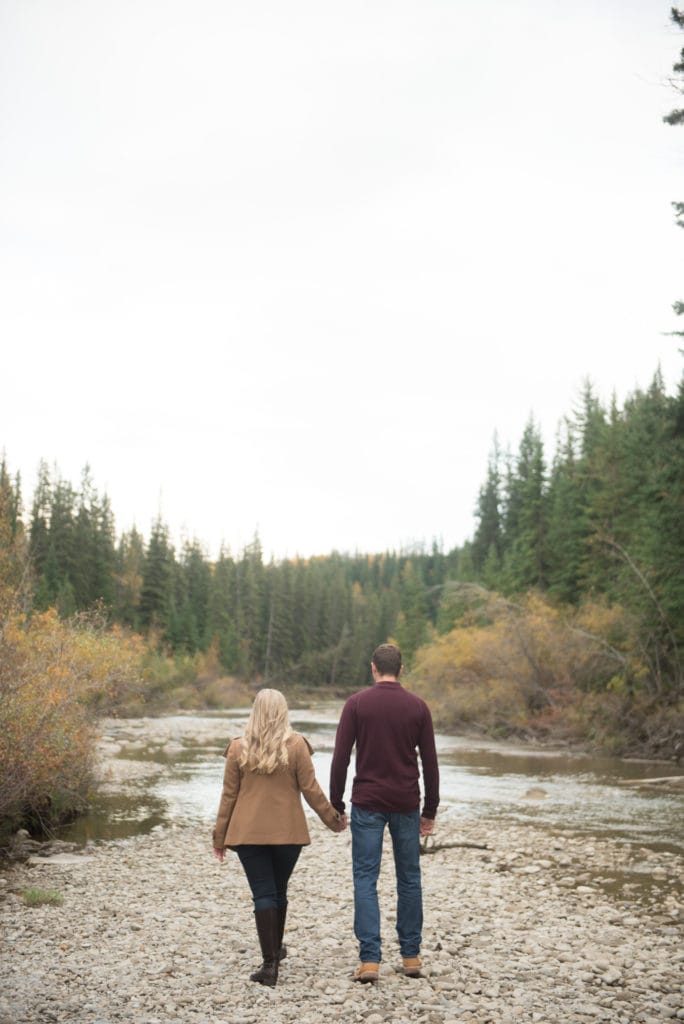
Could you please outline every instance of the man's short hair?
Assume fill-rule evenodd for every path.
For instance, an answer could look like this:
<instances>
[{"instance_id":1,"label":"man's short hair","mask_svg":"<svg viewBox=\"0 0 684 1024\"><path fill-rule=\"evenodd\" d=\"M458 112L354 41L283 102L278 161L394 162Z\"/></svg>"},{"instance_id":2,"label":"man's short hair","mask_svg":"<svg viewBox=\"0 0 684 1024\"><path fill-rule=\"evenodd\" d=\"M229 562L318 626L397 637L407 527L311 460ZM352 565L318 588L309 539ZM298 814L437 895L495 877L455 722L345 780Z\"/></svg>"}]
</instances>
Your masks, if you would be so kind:
<instances>
[{"instance_id":1,"label":"man's short hair","mask_svg":"<svg viewBox=\"0 0 684 1024\"><path fill-rule=\"evenodd\" d=\"M387 675L398 677L402 666L402 656L399 647L394 644L386 643L378 646L372 656L372 662L378 672L382 675Z\"/></svg>"}]
</instances>

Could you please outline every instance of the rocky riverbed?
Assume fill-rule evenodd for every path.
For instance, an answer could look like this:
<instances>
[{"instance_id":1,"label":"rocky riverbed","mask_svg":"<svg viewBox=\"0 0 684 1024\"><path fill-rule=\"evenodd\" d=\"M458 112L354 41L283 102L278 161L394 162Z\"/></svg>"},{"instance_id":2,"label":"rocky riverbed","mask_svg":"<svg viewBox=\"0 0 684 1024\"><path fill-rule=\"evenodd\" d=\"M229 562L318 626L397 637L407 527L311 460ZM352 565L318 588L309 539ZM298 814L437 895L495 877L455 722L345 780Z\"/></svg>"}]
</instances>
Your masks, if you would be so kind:
<instances>
[{"instance_id":1,"label":"rocky riverbed","mask_svg":"<svg viewBox=\"0 0 684 1024\"><path fill-rule=\"evenodd\" d=\"M390 849L386 847L380 888L386 946L378 986L360 985L350 979L357 962L353 933L349 832L335 836L313 821L311 846L304 851L294 875L286 940L289 952L274 990L250 983L248 973L260 961L247 884L233 854L221 865L211 857L209 828L167 828L139 837L15 863L0 875L0 1024L172 1024L269 1024L338 1021L372 1024L483 1024L608 1022L646 1024L684 1018L684 904L681 897L682 857L676 852L644 850L622 842L552 834L531 825L503 825L495 820L460 821L447 815L440 823L435 842L422 859L425 891L424 978L411 981L396 971L400 962L393 921L393 867ZM63 896L62 906L28 907L21 895L32 886L53 890Z\"/></svg>"}]
</instances>

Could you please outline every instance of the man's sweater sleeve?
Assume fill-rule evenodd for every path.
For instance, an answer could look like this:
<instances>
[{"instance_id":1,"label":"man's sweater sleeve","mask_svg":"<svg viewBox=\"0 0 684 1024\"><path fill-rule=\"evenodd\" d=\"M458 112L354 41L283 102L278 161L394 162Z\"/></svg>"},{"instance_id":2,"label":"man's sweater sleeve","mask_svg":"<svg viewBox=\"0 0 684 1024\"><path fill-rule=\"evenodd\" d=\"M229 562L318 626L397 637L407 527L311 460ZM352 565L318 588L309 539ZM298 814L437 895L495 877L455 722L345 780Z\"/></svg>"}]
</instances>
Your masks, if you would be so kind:
<instances>
[{"instance_id":1,"label":"man's sweater sleeve","mask_svg":"<svg viewBox=\"0 0 684 1024\"><path fill-rule=\"evenodd\" d=\"M356 737L355 715L351 699L345 703L338 725L331 765L330 780L330 801L335 809L343 815L345 811L344 794L348 767L352 750Z\"/></svg>"},{"instance_id":2,"label":"man's sweater sleeve","mask_svg":"<svg viewBox=\"0 0 684 1024\"><path fill-rule=\"evenodd\" d=\"M424 789L424 801L422 813L422 817L429 819L435 818L439 801L439 774L433 725L430 711L426 703L424 717L418 745L422 766Z\"/></svg>"}]
</instances>

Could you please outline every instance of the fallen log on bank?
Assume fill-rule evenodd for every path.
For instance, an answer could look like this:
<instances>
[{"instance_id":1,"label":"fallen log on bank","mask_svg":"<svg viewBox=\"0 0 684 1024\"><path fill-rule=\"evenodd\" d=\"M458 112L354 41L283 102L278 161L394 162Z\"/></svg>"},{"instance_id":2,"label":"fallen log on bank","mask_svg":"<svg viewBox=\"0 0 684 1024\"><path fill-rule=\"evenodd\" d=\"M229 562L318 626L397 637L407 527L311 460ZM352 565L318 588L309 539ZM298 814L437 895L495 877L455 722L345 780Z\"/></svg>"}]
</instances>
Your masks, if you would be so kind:
<instances>
[{"instance_id":1,"label":"fallen log on bank","mask_svg":"<svg viewBox=\"0 0 684 1024\"><path fill-rule=\"evenodd\" d=\"M652 786L663 788L669 788L684 789L684 775L678 775L676 776L671 776L641 779L637 780L618 780L618 785L637 788L642 788Z\"/></svg>"}]
</instances>

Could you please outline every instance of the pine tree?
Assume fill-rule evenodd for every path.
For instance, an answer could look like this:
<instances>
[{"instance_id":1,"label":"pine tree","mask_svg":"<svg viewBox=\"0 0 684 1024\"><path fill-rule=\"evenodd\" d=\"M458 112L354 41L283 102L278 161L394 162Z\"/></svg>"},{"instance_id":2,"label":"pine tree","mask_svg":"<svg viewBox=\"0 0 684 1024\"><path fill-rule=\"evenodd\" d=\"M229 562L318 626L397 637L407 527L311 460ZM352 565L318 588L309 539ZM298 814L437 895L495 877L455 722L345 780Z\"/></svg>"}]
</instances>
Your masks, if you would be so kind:
<instances>
[{"instance_id":1,"label":"pine tree","mask_svg":"<svg viewBox=\"0 0 684 1024\"><path fill-rule=\"evenodd\" d=\"M208 613L211 573L209 562L198 540L184 542L179 569L177 602L179 607L179 627L184 649L192 653L201 650L206 650L209 644L209 634Z\"/></svg>"},{"instance_id":2,"label":"pine tree","mask_svg":"<svg viewBox=\"0 0 684 1024\"><path fill-rule=\"evenodd\" d=\"M142 582L139 611L139 621L144 630L157 629L166 640L174 632L173 584L174 580L175 558L173 548L170 542L168 529L159 515L153 524L142 568Z\"/></svg>"},{"instance_id":3,"label":"pine tree","mask_svg":"<svg viewBox=\"0 0 684 1024\"><path fill-rule=\"evenodd\" d=\"M582 567L586 557L588 529L587 520L583 506L575 443L572 425L566 420L563 436L558 439L548 492L547 556L549 593L562 602L577 603L581 595Z\"/></svg>"},{"instance_id":4,"label":"pine tree","mask_svg":"<svg viewBox=\"0 0 684 1024\"><path fill-rule=\"evenodd\" d=\"M416 650L429 639L429 627L425 587L418 564L410 558L405 564L401 579L400 609L396 623L396 638L407 664L410 664Z\"/></svg>"},{"instance_id":5,"label":"pine tree","mask_svg":"<svg viewBox=\"0 0 684 1024\"><path fill-rule=\"evenodd\" d=\"M613 531L602 533L601 539L615 563L616 597L631 609L640 625L642 650L650 662L652 679L659 694L672 685L679 691L682 686L684 631L681 626L684 594L684 511L683 493L684 467L682 438L677 429L677 400L666 396L662 375L658 372L647 392L636 391L626 402L620 425L620 439L623 497Z\"/></svg>"},{"instance_id":6,"label":"pine tree","mask_svg":"<svg viewBox=\"0 0 684 1024\"><path fill-rule=\"evenodd\" d=\"M493 447L489 457L486 481L479 493L476 511L477 524L471 547L471 557L476 570L481 573L486 563L490 564L487 572L491 573L493 565L497 573L502 554L502 506L501 483L501 453L499 448L498 439L495 434Z\"/></svg>"},{"instance_id":7,"label":"pine tree","mask_svg":"<svg viewBox=\"0 0 684 1024\"><path fill-rule=\"evenodd\" d=\"M52 490L49 470L46 462L42 459L39 465L37 482L33 497L29 533L29 552L34 576L38 581L43 573L50 543L49 532L51 497Z\"/></svg>"},{"instance_id":8,"label":"pine tree","mask_svg":"<svg viewBox=\"0 0 684 1024\"><path fill-rule=\"evenodd\" d=\"M264 602L264 571L261 544L256 534L251 544L245 547L242 557L236 568L236 625L238 652L238 672L246 678L262 672L265 652L267 623L265 621Z\"/></svg>"},{"instance_id":9,"label":"pine tree","mask_svg":"<svg viewBox=\"0 0 684 1024\"><path fill-rule=\"evenodd\" d=\"M217 645L220 665L228 672L237 672L239 665L236 620L236 565L229 552L222 547L211 574L210 581L207 615L207 632L211 642Z\"/></svg>"},{"instance_id":10,"label":"pine tree","mask_svg":"<svg viewBox=\"0 0 684 1024\"><path fill-rule=\"evenodd\" d=\"M293 572L291 563L286 561L278 565L272 560L265 573L265 599L268 612L263 672L264 680L286 678L293 662L294 647L293 588Z\"/></svg>"},{"instance_id":11,"label":"pine tree","mask_svg":"<svg viewBox=\"0 0 684 1024\"><path fill-rule=\"evenodd\" d=\"M78 573L77 560L78 556L76 530L76 493L72 485L56 472L52 490L50 506L49 537L50 552L56 566L56 575L51 588L57 598L62 594L61 608L64 614L69 614L78 607L77 598L74 588L74 582Z\"/></svg>"},{"instance_id":12,"label":"pine tree","mask_svg":"<svg viewBox=\"0 0 684 1024\"><path fill-rule=\"evenodd\" d=\"M92 589L95 601L102 601L107 607L113 607L116 593L116 533L113 513L108 495L104 494L97 502L97 506L93 509L94 519L94 563L92 577Z\"/></svg>"},{"instance_id":13,"label":"pine tree","mask_svg":"<svg viewBox=\"0 0 684 1024\"><path fill-rule=\"evenodd\" d=\"M107 497L100 498L95 488L90 469L87 464L83 469L74 526L74 552L73 567L70 577L73 583L74 598L79 609L89 608L97 602L110 606L114 603L116 562L115 555L115 530L111 506Z\"/></svg>"},{"instance_id":14,"label":"pine tree","mask_svg":"<svg viewBox=\"0 0 684 1024\"><path fill-rule=\"evenodd\" d=\"M544 588L546 584L547 568L546 536L547 516L545 488L546 480L543 443L539 429L531 418L524 429L514 469L509 467L506 496L503 545L505 554L502 576L505 589L511 592L523 591L532 587Z\"/></svg>"},{"instance_id":15,"label":"pine tree","mask_svg":"<svg viewBox=\"0 0 684 1024\"><path fill-rule=\"evenodd\" d=\"M21 513L21 494L20 479L18 473L13 484L10 477L4 452L0 464L0 615L8 599L15 596L24 597L23 590L25 585L27 552Z\"/></svg>"},{"instance_id":16,"label":"pine tree","mask_svg":"<svg viewBox=\"0 0 684 1024\"><path fill-rule=\"evenodd\" d=\"M141 628L140 610L145 554L144 539L134 526L129 532L122 534L116 553L113 577L114 589L114 616L117 621L136 630Z\"/></svg>"},{"instance_id":17,"label":"pine tree","mask_svg":"<svg viewBox=\"0 0 684 1024\"><path fill-rule=\"evenodd\" d=\"M601 521L610 504L605 497L606 481L604 477L608 449L607 440L609 428L605 410L595 394L592 383L586 380L581 395L581 406L574 414L572 421L573 434L577 439L578 454L574 478L578 489L578 505L581 524L580 533L586 538L580 568L581 592L603 593L610 584L613 561L596 543L596 535L603 527Z\"/></svg>"}]
</instances>

